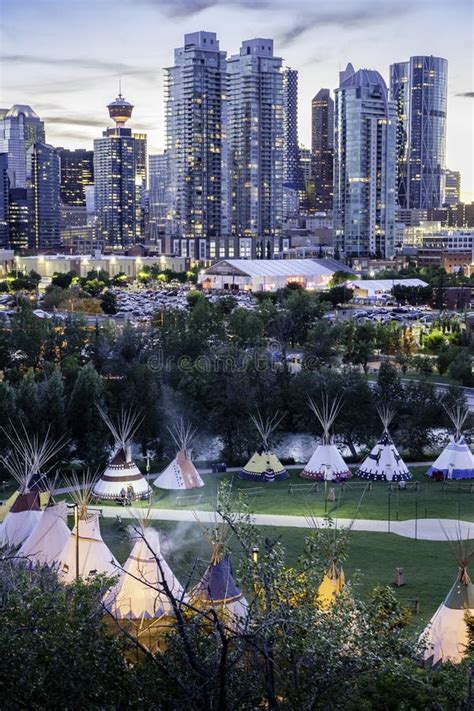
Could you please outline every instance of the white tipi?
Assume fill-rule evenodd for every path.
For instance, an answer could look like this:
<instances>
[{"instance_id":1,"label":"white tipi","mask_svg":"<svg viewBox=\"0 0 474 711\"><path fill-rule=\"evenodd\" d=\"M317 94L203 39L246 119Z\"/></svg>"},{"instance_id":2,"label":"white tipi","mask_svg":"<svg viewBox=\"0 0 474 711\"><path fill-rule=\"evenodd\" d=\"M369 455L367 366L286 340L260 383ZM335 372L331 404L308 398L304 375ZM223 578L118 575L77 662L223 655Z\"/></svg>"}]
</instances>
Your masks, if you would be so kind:
<instances>
[{"instance_id":1,"label":"white tipi","mask_svg":"<svg viewBox=\"0 0 474 711\"><path fill-rule=\"evenodd\" d=\"M153 646L154 633L158 633L158 628L166 624L174 615L172 597L178 604L183 598L185 592L162 555L158 531L151 527L149 517L137 518L137 523L133 525L132 538L135 542L131 552L121 571L116 586L104 597L104 606L116 620L127 620L134 623L135 630L139 637L145 637L145 641Z\"/></svg>"},{"instance_id":2,"label":"white tipi","mask_svg":"<svg viewBox=\"0 0 474 711\"><path fill-rule=\"evenodd\" d=\"M18 558L22 559L26 559L33 564L42 564L53 566L58 562L61 553L70 535L70 531L66 523L67 517L67 504L64 500L56 504L51 499L49 504L42 513L41 517L30 535L23 543L18 552Z\"/></svg>"},{"instance_id":3,"label":"white tipi","mask_svg":"<svg viewBox=\"0 0 474 711\"><path fill-rule=\"evenodd\" d=\"M71 495L75 504L76 518L74 529L70 533L59 556L58 568L59 574L64 582L70 583L79 577L85 579L97 574L112 576L116 575L118 563L102 538L99 523L100 511L89 512L88 507L92 494L94 483L86 475L81 482L77 475L73 475L68 482L71 490Z\"/></svg>"},{"instance_id":4,"label":"white tipi","mask_svg":"<svg viewBox=\"0 0 474 711\"><path fill-rule=\"evenodd\" d=\"M21 544L29 537L42 515L40 504L40 490L37 482L45 475L47 465L64 445L64 441L54 442L48 433L41 441L37 435L30 437L23 424L20 431L12 427L13 434L6 433L11 447L10 455L1 458L3 465L10 474L19 483L19 492L0 526L0 546L6 546L15 547Z\"/></svg>"},{"instance_id":5,"label":"white tipi","mask_svg":"<svg viewBox=\"0 0 474 711\"><path fill-rule=\"evenodd\" d=\"M474 457L462 434L462 428L469 414L468 409L460 404L452 408L444 407L453 424L455 429L455 434L451 437L449 442L427 472L427 475L432 477L441 474L446 479L462 479L474 477Z\"/></svg>"},{"instance_id":6,"label":"white tipi","mask_svg":"<svg viewBox=\"0 0 474 711\"><path fill-rule=\"evenodd\" d=\"M245 466L239 473L239 478L262 482L272 482L282 480L288 477L288 473L276 455L270 450L270 439L272 434L283 418L276 413L273 417L263 420L261 413L258 410L256 415L251 414L250 417L258 432L261 438L262 445L260 449L255 452Z\"/></svg>"},{"instance_id":7,"label":"white tipi","mask_svg":"<svg viewBox=\"0 0 474 711\"><path fill-rule=\"evenodd\" d=\"M412 476L400 455L393 441L390 436L388 429L389 425L393 418L394 413L389 407L383 406L378 406L377 411L382 421L384 428L382 435L376 444L356 472L356 476L367 479L381 481L394 481L409 480Z\"/></svg>"},{"instance_id":8,"label":"white tipi","mask_svg":"<svg viewBox=\"0 0 474 711\"><path fill-rule=\"evenodd\" d=\"M310 397L308 400L309 405L319 421L323 429L323 433L320 444L316 448L313 454L300 475L302 478L323 480L327 481L346 477L350 476L350 471L343 458L336 446L330 433L331 428L342 406L342 399L339 398L335 399L330 404L329 394L324 394L321 399L321 404L316 404Z\"/></svg>"},{"instance_id":9,"label":"white tipi","mask_svg":"<svg viewBox=\"0 0 474 711\"><path fill-rule=\"evenodd\" d=\"M116 422L104 411L102 407L98 406L99 413L114 437L115 442L113 454L105 470L94 486L93 495L101 499L119 499L124 493L133 492L133 498L146 498L151 494L151 489L132 458L131 453L130 441L140 424L143 418L139 418L139 414L128 411L122 410Z\"/></svg>"},{"instance_id":10,"label":"white tipi","mask_svg":"<svg viewBox=\"0 0 474 711\"><path fill-rule=\"evenodd\" d=\"M181 419L173 428L168 429L178 449L177 455L173 460L158 476L153 482L156 487L171 490L179 490L197 488L205 485L195 466L192 461L190 448L194 434L194 430Z\"/></svg>"},{"instance_id":11,"label":"white tipi","mask_svg":"<svg viewBox=\"0 0 474 711\"><path fill-rule=\"evenodd\" d=\"M464 546L460 543L457 555L459 566L459 571L456 579L446 598L435 613L419 639L425 644L424 659L433 665L441 662L450 661L458 664L466 655L468 639L468 630L465 618L466 614L474 615L474 586L470 579L467 570L468 563L474 556L474 549L467 551Z\"/></svg>"}]
</instances>

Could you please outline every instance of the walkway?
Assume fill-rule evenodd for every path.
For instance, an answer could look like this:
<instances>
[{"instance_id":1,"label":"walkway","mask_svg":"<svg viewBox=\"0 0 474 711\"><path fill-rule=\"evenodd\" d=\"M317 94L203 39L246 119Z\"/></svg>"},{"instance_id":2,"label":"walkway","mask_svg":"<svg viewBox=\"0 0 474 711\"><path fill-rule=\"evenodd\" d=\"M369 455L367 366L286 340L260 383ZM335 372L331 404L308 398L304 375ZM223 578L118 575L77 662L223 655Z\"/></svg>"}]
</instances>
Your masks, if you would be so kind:
<instances>
[{"instance_id":1,"label":"walkway","mask_svg":"<svg viewBox=\"0 0 474 711\"><path fill-rule=\"evenodd\" d=\"M474 538L474 523L452 519L425 519L397 521L369 520L363 519L353 521L344 517L344 519L334 519L336 527L351 527L355 531L392 533L404 537L422 540L440 541ZM217 515L213 512L165 509L150 509L151 516L154 520L184 522L215 523ZM263 514L253 514L252 518L254 525L282 527L309 528L313 527L313 521L309 522L304 516ZM133 508L126 508L119 506L90 506L89 510L101 510L104 517L109 518L133 518L134 514ZM319 525L324 525L324 518L315 516L314 521Z\"/></svg>"}]
</instances>

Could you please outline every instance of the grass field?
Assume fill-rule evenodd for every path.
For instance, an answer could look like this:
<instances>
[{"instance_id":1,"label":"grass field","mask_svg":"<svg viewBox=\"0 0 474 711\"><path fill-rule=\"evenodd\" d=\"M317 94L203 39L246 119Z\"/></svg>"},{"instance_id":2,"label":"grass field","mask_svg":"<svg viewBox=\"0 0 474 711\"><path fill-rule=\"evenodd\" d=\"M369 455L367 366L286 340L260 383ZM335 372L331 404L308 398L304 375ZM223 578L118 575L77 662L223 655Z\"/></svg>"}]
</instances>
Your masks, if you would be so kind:
<instances>
[{"instance_id":1,"label":"grass field","mask_svg":"<svg viewBox=\"0 0 474 711\"><path fill-rule=\"evenodd\" d=\"M236 500L240 490L246 491L252 510L256 513L299 515L324 515L326 511L334 517L353 518L357 512L358 519L374 519L387 520L390 506L390 520L402 520L418 518L447 518L474 521L474 490L470 493L471 482L467 481L461 484L461 491L457 483L451 483L444 492L442 484L426 478L424 468L412 468L414 480L419 482L419 490L389 491L388 483L374 482L370 492L365 481L353 480L343 489L340 485L334 484L336 502L325 502L324 484L320 484L317 492L306 489L289 494L289 484L300 486L305 484L294 469L290 472L290 478L284 481L261 485L240 479L231 473L202 475L206 486L188 493L191 497L189 503L183 500L182 492L165 491L154 488L154 508L214 510L219 482L231 479ZM203 496L199 502L194 498L194 494ZM328 490L333 485L328 482Z\"/></svg>"},{"instance_id":2,"label":"grass field","mask_svg":"<svg viewBox=\"0 0 474 711\"><path fill-rule=\"evenodd\" d=\"M356 594L366 597L377 584L391 585L394 579L396 566L405 568L406 586L395 589L398 597L407 602L419 599L420 613L413 617L413 627L417 630L422 629L450 589L457 572L457 566L449 542L412 541L392 534L351 532L348 557L344 567L347 577L352 578ZM160 530L163 553L183 585L188 579L196 559L209 560L210 548L198 524L161 522L157 526ZM280 536L286 548L286 558L288 566L297 566L297 558L302 553L305 529L258 527L263 536ZM123 532L112 519L102 519L101 526L103 537L119 561L123 564L131 549L131 544L125 537ZM240 552L234 539L231 543L235 564Z\"/></svg>"}]
</instances>

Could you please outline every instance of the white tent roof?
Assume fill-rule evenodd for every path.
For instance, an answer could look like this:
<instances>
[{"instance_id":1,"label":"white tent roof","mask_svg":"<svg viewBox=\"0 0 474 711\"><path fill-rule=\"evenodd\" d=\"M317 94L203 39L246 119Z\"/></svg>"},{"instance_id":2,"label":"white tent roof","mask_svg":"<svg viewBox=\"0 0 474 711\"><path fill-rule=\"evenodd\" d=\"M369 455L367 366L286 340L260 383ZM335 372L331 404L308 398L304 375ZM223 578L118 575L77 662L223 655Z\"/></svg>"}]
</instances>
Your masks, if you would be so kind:
<instances>
[{"instance_id":1,"label":"white tent roof","mask_svg":"<svg viewBox=\"0 0 474 711\"><path fill-rule=\"evenodd\" d=\"M18 556L22 558L27 558L33 563L52 565L57 562L62 551L70 535L70 531L66 524L67 512L67 505L64 501L52 506L46 507L32 532L22 545L18 552Z\"/></svg>"},{"instance_id":2,"label":"white tent roof","mask_svg":"<svg viewBox=\"0 0 474 711\"><path fill-rule=\"evenodd\" d=\"M428 475L432 475L434 471L441 471L446 476L454 478L474 478L474 457L463 436L461 436L457 441L455 437L451 437L449 442L435 461L428 471Z\"/></svg>"},{"instance_id":3,"label":"white tent roof","mask_svg":"<svg viewBox=\"0 0 474 711\"><path fill-rule=\"evenodd\" d=\"M106 596L104 603L109 611L118 619L158 619L164 616L173 614L172 604L164 589L163 581L166 581L169 590L176 599L180 599L183 595L183 589L161 554L158 531L146 527L136 541L130 555L125 564L114 590Z\"/></svg>"},{"instance_id":4,"label":"white tent roof","mask_svg":"<svg viewBox=\"0 0 474 711\"><path fill-rule=\"evenodd\" d=\"M348 281L346 285L357 289L366 290L370 292L378 292L382 293L390 291L394 285L397 285L411 287L424 287L428 285L427 282L417 278L407 278L405 279L381 279Z\"/></svg>"},{"instance_id":5,"label":"white tent roof","mask_svg":"<svg viewBox=\"0 0 474 711\"><path fill-rule=\"evenodd\" d=\"M304 478L318 478L323 477L327 480L332 480L341 475L349 475L350 471L338 449L334 443L329 444L319 444L316 448L308 463L306 465L300 476Z\"/></svg>"},{"instance_id":6,"label":"white tent roof","mask_svg":"<svg viewBox=\"0 0 474 711\"><path fill-rule=\"evenodd\" d=\"M412 477L410 473L393 442L387 430L385 430L382 436L356 472L356 476L368 479L386 481L393 481L406 480Z\"/></svg>"},{"instance_id":7,"label":"white tent roof","mask_svg":"<svg viewBox=\"0 0 474 711\"><path fill-rule=\"evenodd\" d=\"M94 496L105 499L114 499L119 497L122 489L127 490L127 486L132 486L136 496L140 498L148 496L150 492L150 488L146 480L131 457L129 448L124 448L119 446L115 451L104 472L95 484L93 490Z\"/></svg>"},{"instance_id":8,"label":"white tent roof","mask_svg":"<svg viewBox=\"0 0 474 711\"><path fill-rule=\"evenodd\" d=\"M160 488L172 490L192 489L204 486L204 483L192 461L184 449L180 449L175 458L155 480L154 485Z\"/></svg>"},{"instance_id":9,"label":"white tent roof","mask_svg":"<svg viewBox=\"0 0 474 711\"><path fill-rule=\"evenodd\" d=\"M115 558L102 539L99 523L99 512L90 514L86 519L79 519L79 576L85 579L96 574L104 574L110 576L116 575L118 563ZM76 528L70 534L60 555L58 569L63 580L68 583L73 582L76 576Z\"/></svg>"},{"instance_id":10,"label":"white tent roof","mask_svg":"<svg viewBox=\"0 0 474 711\"><path fill-rule=\"evenodd\" d=\"M12 505L0 527L0 546L9 546L14 547L23 543L29 536L37 524L41 517L39 492L35 491L30 493L19 494Z\"/></svg>"},{"instance_id":11,"label":"white tent roof","mask_svg":"<svg viewBox=\"0 0 474 711\"><path fill-rule=\"evenodd\" d=\"M206 270L206 274L226 274L225 268L228 264L232 274L232 270L237 270L246 275L252 277L275 276L273 277L298 276L311 276L332 275L334 270L320 264L316 261L309 259L262 260L258 259L227 259L217 263Z\"/></svg>"}]
</instances>

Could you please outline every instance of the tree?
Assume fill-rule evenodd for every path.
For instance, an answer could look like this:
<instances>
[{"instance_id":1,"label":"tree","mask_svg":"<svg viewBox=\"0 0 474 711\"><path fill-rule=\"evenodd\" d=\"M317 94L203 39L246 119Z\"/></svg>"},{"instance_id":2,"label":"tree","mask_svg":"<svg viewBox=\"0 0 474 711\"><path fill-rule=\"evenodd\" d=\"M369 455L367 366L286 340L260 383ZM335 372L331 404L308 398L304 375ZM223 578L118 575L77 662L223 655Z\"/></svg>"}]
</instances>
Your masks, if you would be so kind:
<instances>
[{"instance_id":1,"label":"tree","mask_svg":"<svg viewBox=\"0 0 474 711\"><path fill-rule=\"evenodd\" d=\"M52 277L50 286L48 286L46 291L49 293L54 287L58 287L62 289L68 289L71 285L74 279L77 279L78 275L73 269L67 273L55 272Z\"/></svg>"},{"instance_id":2,"label":"tree","mask_svg":"<svg viewBox=\"0 0 474 711\"><path fill-rule=\"evenodd\" d=\"M50 434L56 441L66 434L66 424L67 426L64 381L60 368L55 366L49 376L39 384L38 389L39 407L40 411L43 435L49 429Z\"/></svg>"},{"instance_id":3,"label":"tree","mask_svg":"<svg viewBox=\"0 0 474 711\"><path fill-rule=\"evenodd\" d=\"M451 362L448 368L448 375L456 381L463 385L469 387L473 385L474 381L472 370L472 362L471 357L467 349L460 349L460 351Z\"/></svg>"},{"instance_id":4,"label":"tree","mask_svg":"<svg viewBox=\"0 0 474 711\"><path fill-rule=\"evenodd\" d=\"M115 294L111 291L107 291L102 294L100 301L103 312L107 314L112 315L117 313L117 299Z\"/></svg>"},{"instance_id":5,"label":"tree","mask_svg":"<svg viewBox=\"0 0 474 711\"><path fill-rule=\"evenodd\" d=\"M93 365L89 363L82 367L79 371L70 397L68 411L69 427L76 450L77 456L88 464L95 465L99 463L104 455L106 439L105 427L98 414L96 404L103 403L104 393L104 385L102 379L95 369Z\"/></svg>"},{"instance_id":6,"label":"tree","mask_svg":"<svg viewBox=\"0 0 474 711\"><path fill-rule=\"evenodd\" d=\"M243 308L235 308L228 318L228 326L230 335L234 337L239 346L244 347L258 345L262 338L263 334L263 323L256 313Z\"/></svg>"}]
</instances>

